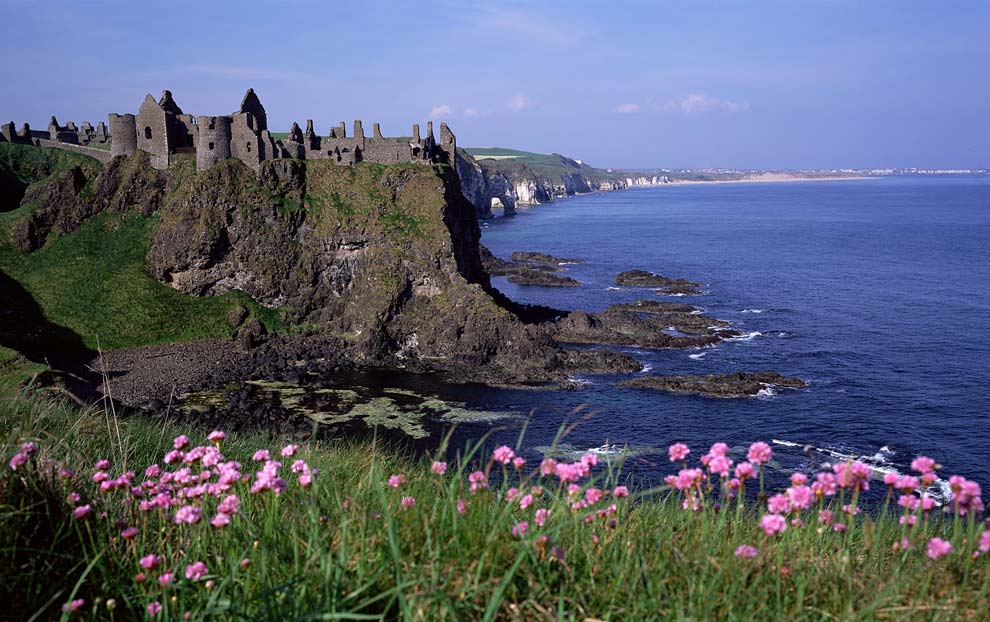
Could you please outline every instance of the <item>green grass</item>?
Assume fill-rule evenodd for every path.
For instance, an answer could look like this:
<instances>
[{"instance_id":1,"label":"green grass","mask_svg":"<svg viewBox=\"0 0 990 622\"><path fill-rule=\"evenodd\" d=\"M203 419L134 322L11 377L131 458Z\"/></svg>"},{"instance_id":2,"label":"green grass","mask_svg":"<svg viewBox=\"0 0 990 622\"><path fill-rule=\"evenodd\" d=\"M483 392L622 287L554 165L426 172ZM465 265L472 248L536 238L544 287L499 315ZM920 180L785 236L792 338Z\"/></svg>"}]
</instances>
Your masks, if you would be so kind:
<instances>
[{"instance_id":1,"label":"green grass","mask_svg":"<svg viewBox=\"0 0 990 622\"><path fill-rule=\"evenodd\" d=\"M613 180L623 178L624 174L617 172L607 172L558 154L544 154L497 147L474 148L470 147L462 149L474 158L489 174L501 173L512 180L535 177L547 179L555 183L561 183L564 176L578 174L587 180Z\"/></svg>"},{"instance_id":2,"label":"green grass","mask_svg":"<svg viewBox=\"0 0 990 622\"><path fill-rule=\"evenodd\" d=\"M989 578L987 556L971 559L978 531L975 523L953 524L935 517L917 526L911 551L894 551L902 529L892 515L856 517L845 535L818 528L811 511L805 512L809 525L769 538L758 529L755 509L727 503L720 510L682 511L679 497L664 490L645 491L624 500L607 496L590 509L573 511L555 479L506 473L506 484L473 494L467 490L467 473L476 467L504 473L484 456L466 455L442 476L429 473L430 456L417 457L386 449L373 441L309 441L280 469L289 486L282 495L248 493L249 482L234 484L241 510L222 531L205 522L216 510L216 499L188 501L203 506L205 517L199 524L177 524L160 511L138 512L124 491L99 494L90 480L96 459L109 458L113 477L130 468L140 483L144 467L160 460L180 432L205 445L204 432L136 417L121 419L97 410L83 412L42 398L8 397L0 407L0 447L5 461L27 440L41 447L27 466L0 474L0 593L9 620L57 619L59 605L77 597L86 601L73 620L144 619L148 602L162 603L161 620L762 620L985 620ZM260 468L250 457L260 447L276 452L286 441L258 434L230 434L221 447L226 458L242 462L245 475ZM928 536L953 537L956 553L930 561L921 549ZM510 485L525 490L542 483L544 490L527 510L505 499ZM287 467L296 458L319 470L310 489L303 489ZM581 487L611 488L621 477L612 463ZM74 520L67 494L74 490L96 509L84 520ZM140 583L138 559L150 553L163 556L163 565ZM202 560L210 571L200 582L185 579L186 566ZM744 542L761 550L755 559L737 559L732 552ZM533 521L536 508L550 509L550 518L542 528ZM166 569L176 572L172 584L162 588L155 578ZM518 521L529 521L529 531L520 538L510 533ZM78 471L71 481L56 477L60 465ZM397 489L385 484L391 474L403 474L406 481ZM140 530L131 542L120 537L125 524ZM599 518L593 511L617 504L612 517ZM416 498L416 506L404 510L399 502L404 497ZM457 508L458 499L468 504L463 515Z\"/></svg>"},{"instance_id":3,"label":"green grass","mask_svg":"<svg viewBox=\"0 0 990 622\"><path fill-rule=\"evenodd\" d=\"M227 323L227 315L234 306L243 305L255 316L273 328L279 325L278 311L263 308L239 290L217 297L197 297L186 295L156 281L145 270L145 260L157 218L133 214L102 214L86 222L74 233L52 237L44 247L30 254L19 253L9 239L10 222L25 213L25 208L0 215L0 268L23 286L42 308L47 319L79 334L88 347L102 346L109 349L232 335L234 329Z\"/></svg>"}]
</instances>

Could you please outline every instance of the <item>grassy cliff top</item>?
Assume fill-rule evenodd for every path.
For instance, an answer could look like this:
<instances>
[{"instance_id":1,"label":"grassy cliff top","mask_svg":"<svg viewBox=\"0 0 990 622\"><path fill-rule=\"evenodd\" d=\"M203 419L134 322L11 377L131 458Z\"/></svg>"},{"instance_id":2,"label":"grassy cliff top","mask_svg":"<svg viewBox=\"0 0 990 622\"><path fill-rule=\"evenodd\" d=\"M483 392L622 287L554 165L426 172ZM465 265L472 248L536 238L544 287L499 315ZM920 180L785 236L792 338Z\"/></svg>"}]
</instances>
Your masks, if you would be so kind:
<instances>
[{"instance_id":1,"label":"grassy cliff top","mask_svg":"<svg viewBox=\"0 0 990 622\"><path fill-rule=\"evenodd\" d=\"M531 177L545 178L558 183L565 175L580 175L588 180L619 179L623 177L620 173L610 172L590 166L571 158L558 154L545 154L498 147L469 147L462 150L470 155L489 173L500 173L513 180Z\"/></svg>"}]
</instances>

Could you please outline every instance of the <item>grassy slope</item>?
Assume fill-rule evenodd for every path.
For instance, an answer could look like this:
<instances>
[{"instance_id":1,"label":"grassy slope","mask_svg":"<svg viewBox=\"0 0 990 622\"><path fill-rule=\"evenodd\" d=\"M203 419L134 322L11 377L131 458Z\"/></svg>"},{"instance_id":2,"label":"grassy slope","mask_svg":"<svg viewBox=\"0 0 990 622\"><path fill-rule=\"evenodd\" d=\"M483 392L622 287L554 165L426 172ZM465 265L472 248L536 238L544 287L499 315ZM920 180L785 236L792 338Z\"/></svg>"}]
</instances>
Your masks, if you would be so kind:
<instances>
[{"instance_id":1,"label":"grassy slope","mask_svg":"<svg viewBox=\"0 0 990 622\"><path fill-rule=\"evenodd\" d=\"M11 238L11 225L37 206L24 205L15 210L0 214L0 269L16 280L34 297L49 321L67 327L80 335L89 347L118 348L212 337L230 337L234 331L227 322L227 315L232 308L242 304L271 328L278 328L278 313L259 306L243 293L234 292L218 297L196 297L182 294L154 280L145 270L145 259L157 218L133 214L103 214L85 223L78 231L65 235L52 235L44 247L30 254L19 253ZM50 170L53 175L79 163L96 170L100 165L87 157L67 152L16 145L0 145L0 165L6 160L14 171L23 172L25 181L42 184ZM11 154L11 148L24 151Z\"/></svg>"},{"instance_id":2,"label":"grassy slope","mask_svg":"<svg viewBox=\"0 0 990 622\"><path fill-rule=\"evenodd\" d=\"M809 525L768 539L759 529L751 506L740 513L729 503L720 511L682 511L677 494L649 492L637 499L606 499L591 510L617 503L614 526L607 517L583 521L588 510L572 511L554 479L543 479L545 490L528 509L505 501L506 485L473 494L467 490L467 471L480 465L452 463L446 476L429 474L429 461L398 455L370 442L309 443L293 458L282 458L288 489L281 496L248 494L246 482L234 485L242 506L228 528L218 531L205 522L216 510L216 499L183 502L203 505L206 516L198 525L177 525L161 513L120 509L126 491L98 495L90 479L96 459L110 458L112 476L158 462L180 432L205 445L203 433L137 418L118 421L100 411L81 412L58 403L18 398L0 401L0 451L5 462L25 440L36 441L42 450L29 467L0 471L0 592L10 620L22 620L41 610L52 620L61 602L83 597L87 603L74 619L107 620L106 598L116 599L116 619L141 619L148 602L162 602L161 620L233 620L374 619L433 620L948 620L985 620L989 578L986 556L971 560L975 528L964 523L954 539L956 553L935 562L924 557L923 542L932 535L950 536L950 524L937 518L918 527L913 548L904 554L890 548L901 532L895 517L859 518L846 536L817 527L812 511L805 512ZM223 445L225 457L243 462L245 474L258 469L250 460L255 449L269 447L274 457L282 443L259 435L230 435ZM299 457L319 471L312 488L303 490L287 466ZM83 521L74 521L66 495L77 490L97 510ZM164 564L143 583L135 581L140 556L161 554ZM184 577L185 566L200 559L208 566L212 589ZM45 459L76 469L75 480L59 480L36 468ZM735 559L732 551L744 542L761 549L756 559ZM602 465L593 486L611 487L618 476ZM140 530L133 542L122 539L117 519ZM154 578L164 569L176 571L172 586L163 589ZM538 528L533 519L537 507L552 510L546 525ZM385 484L392 473L405 474L406 482L398 490ZM511 535L512 525L525 520L530 530L521 538ZM416 498L413 509L400 508L401 498ZM509 481L527 491L535 479L518 484L510 472ZM456 509L458 499L467 501L466 514Z\"/></svg>"},{"instance_id":3,"label":"grassy slope","mask_svg":"<svg viewBox=\"0 0 990 622\"><path fill-rule=\"evenodd\" d=\"M579 174L588 180L619 179L623 176L618 173L612 173L583 164L577 164L574 160L555 154L545 154L495 147L487 148L465 148L464 150L477 160L484 168L494 172L501 172L513 180L535 175L558 183L565 174ZM497 160L485 156L513 156L510 158Z\"/></svg>"}]
</instances>

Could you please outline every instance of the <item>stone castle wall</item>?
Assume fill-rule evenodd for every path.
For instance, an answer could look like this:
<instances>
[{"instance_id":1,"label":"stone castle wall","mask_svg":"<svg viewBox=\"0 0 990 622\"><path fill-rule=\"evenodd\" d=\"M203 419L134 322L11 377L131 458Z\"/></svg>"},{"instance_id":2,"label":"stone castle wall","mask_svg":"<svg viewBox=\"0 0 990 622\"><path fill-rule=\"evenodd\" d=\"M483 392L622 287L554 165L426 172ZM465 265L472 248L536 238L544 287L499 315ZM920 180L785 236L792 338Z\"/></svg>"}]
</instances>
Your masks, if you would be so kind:
<instances>
[{"instance_id":1,"label":"stone castle wall","mask_svg":"<svg viewBox=\"0 0 990 622\"><path fill-rule=\"evenodd\" d=\"M268 130L266 111L252 88L248 89L237 112L221 116L194 116L183 112L167 89L158 101L148 94L136 114L110 114L106 125L101 122L95 129L87 121L78 128L71 122L62 127L53 116L46 131L32 131L26 124L20 132L14 132L13 123L3 125L0 141L33 143L84 152L105 161L118 156L128 156L139 150L148 152L153 167L162 170L169 168L174 154L186 153L195 154L198 170L205 170L229 158L236 158L257 172L265 161L282 158L301 159L328 159L340 165L350 165L360 162L391 164L406 162L430 164L443 163L455 165L456 138L446 125L441 123L439 144L434 136L432 122L428 122L426 135L421 137L418 124L413 125L412 137L384 137L377 122L373 127L372 136L366 137L361 120L355 121L353 135L348 137L344 122L332 128L326 136L317 135L312 120L308 120L305 133L294 123L288 137L276 140ZM110 150L92 148L88 145L108 143Z\"/></svg>"}]
</instances>

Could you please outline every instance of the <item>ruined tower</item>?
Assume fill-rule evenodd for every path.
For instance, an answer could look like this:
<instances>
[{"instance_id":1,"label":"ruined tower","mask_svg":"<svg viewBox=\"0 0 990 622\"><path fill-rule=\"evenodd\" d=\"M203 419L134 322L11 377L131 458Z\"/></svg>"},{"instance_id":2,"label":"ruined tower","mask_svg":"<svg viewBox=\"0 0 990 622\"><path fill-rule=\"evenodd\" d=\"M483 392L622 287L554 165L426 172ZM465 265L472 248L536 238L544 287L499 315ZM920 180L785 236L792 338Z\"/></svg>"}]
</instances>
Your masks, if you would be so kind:
<instances>
[{"instance_id":1,"label":"ruined tower","mask_svg":"<svg viewBox=\"0 0 990 622\"><path fill-rule=\"evenodd\" d=\"M111 141L111 155L115 157L118 156L128 156L134 153L137 148L136 123L136 117L132 114L121 114L111 113L108 117L108 123Z\"/></svg>"},{"instance_id":2,"label":"ruined tower","mask_svg":"<svg viewBox=\"0 0 990 622\"><path fill-rule=\"evenodd\" d=\"M219 163L231 157L231 139L232 135L231 128L232 118L227 116L199 116L197 120L198 130L198 143L196 151L198 170L206 170Z\"/></svg>"}]
</instances>

